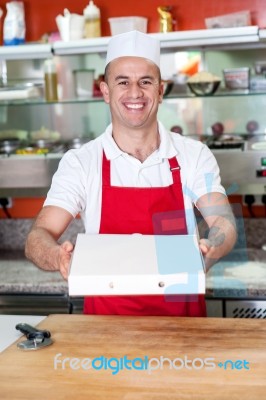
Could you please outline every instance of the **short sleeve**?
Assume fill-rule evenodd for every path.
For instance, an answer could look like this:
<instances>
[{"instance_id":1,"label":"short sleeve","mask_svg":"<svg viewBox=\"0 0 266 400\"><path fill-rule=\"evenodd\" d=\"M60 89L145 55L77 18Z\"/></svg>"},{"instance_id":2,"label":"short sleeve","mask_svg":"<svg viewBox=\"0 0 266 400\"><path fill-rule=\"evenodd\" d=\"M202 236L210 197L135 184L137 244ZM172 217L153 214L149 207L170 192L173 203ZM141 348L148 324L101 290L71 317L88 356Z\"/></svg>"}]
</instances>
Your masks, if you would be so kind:
<instances>
[{"instance_id":1,"label":"short sleeve","mask_svg":"<svg viewBox=\"0 0 266 400\"><path fill-rule=\"evenodd\" d=\"M51 186L43 206L57 206L63 208L73 215L74 219L78 213L84 211L86 202L85 179L86 179L85 172L79 160L75 155L74 151L70 149L63 157L60 162L57 170L53 176Z\"/></svg>"},{"instance_id":2,"label":"short sleeve","mask_svg":"<svg viewBox=\"0 0 266 400\"><path fill-rule=\"evenodd\" d=\"M224 187L221 184L220 172L219 167L215 158L213 154L207 146L203 145L196 164L195 173L193 177L192 191L194 196L194 203L202 196L209 193L213 192L217 192L221 193L226 194Z\"/></svg>"}]
</instances>

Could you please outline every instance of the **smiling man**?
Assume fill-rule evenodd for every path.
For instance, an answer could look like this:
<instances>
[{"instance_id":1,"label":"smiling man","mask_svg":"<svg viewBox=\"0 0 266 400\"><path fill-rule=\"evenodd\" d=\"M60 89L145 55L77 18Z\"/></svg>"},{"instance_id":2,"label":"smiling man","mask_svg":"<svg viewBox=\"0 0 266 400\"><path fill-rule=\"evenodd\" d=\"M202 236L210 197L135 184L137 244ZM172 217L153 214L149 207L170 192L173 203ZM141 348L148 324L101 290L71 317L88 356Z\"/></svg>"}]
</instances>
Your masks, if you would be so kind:
<instances>
[{"instance_id":1,"label":"smiling man","mask_svg":"<svg viewBox=\"0 0 266 400\"><path fill-rule=\"evenodd\" d=\"M80 213L87 233L112 234L183 234L195 233L190 211L196 206L203 216L209 227L209 238L200 240L200 248L204 255L207 268L231 250L236 240L236 234L234 218L224 190L220 183L219 169L214 157L208 148L199 142L168 131L157 119L158 108L163 99L163 87L160 74L160 43L151 36L135 31L115 36L109 42L106 61L105 80L100 86L105 101L110 107L112 122L101 136L76 150L71 150L65 154L54 177L42 210L36 219L26 243L26 256L42 269L60 271L63 277L67 279L73 244L67 241L60 245L57 241L72 220ZM84 298L84 312L93 314L153 315L194 316L206 316L204 296L193 298L187 296L177 301L166 301L165 296L126 296ZM211 178L211 185L206 185L206 177Z\"/></svg>"}]
</instances>

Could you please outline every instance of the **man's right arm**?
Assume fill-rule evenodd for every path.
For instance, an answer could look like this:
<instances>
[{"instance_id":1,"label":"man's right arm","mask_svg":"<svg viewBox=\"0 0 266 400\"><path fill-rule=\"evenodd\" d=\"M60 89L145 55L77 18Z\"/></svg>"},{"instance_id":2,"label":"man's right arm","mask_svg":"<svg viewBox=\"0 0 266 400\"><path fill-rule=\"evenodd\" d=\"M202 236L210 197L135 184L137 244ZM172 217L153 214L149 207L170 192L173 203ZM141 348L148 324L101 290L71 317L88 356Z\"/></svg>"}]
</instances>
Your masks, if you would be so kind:
<instances>
[{"instance_id":1,"label":"man's right arm","mask_svg":"<svg viewBox=\"0 0 266 400\"><path fill-rule=\"evenodd\" d=\"M44 206L37 217L27 238L25 249L25 256L40 268L49 271L59 271L65 279L67 279L70 260L72 252L74 247L72 243L68 241L64 242L60 246L57 242L60 237L73 219L73 216L67 211L62 208L54 206Z\"/></svg>"}]
</instances>

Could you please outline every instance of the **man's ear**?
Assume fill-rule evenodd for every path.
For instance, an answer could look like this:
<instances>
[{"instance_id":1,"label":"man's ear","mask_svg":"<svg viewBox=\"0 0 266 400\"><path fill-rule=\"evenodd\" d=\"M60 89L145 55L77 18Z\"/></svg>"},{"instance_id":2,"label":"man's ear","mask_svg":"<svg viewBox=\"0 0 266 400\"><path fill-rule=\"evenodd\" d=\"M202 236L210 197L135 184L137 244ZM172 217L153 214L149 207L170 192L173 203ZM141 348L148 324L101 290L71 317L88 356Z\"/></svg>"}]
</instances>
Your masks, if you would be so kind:
<instances>
[{"instance_id":1,"label":"man's ear","mask_svg":"<svg viewBox=\"0 0 266 400\"><path fill-rule=\"evenodd\" d=\"M159 103L162 103L163 99L164 88L164 84L162 81L159 86Z\"/></svg>"},{"instance_id":2,"label":"man's ear","mask_svg":"<svg viewBox=\"0 0 266 400\"><path fill-rule=\"evenodd\" d=\"M104 101L107 103L111 102L110 101L109 94L109 90L108 86L106 82L102 81L101 83L100 81L100 89L103 95Z\"/></svg>"}]
</instances>

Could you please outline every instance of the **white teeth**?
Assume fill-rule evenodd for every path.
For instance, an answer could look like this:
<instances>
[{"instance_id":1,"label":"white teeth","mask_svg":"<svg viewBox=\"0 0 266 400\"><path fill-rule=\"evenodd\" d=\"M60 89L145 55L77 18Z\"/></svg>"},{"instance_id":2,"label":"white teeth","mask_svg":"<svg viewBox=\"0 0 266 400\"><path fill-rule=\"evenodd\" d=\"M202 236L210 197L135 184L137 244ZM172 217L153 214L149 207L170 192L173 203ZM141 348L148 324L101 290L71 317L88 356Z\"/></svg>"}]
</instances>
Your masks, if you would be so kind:
<instances>
[{"instance_id":1,"label":"white teeth","mask_svg":"<svg viewBox=\"0 0 266 400\"><path fill-rule=\"evenodd\" d=\"M138 109L143 108L143 104L127 104L127 108L136 109Z\"/></svg>"}]
</instances>

